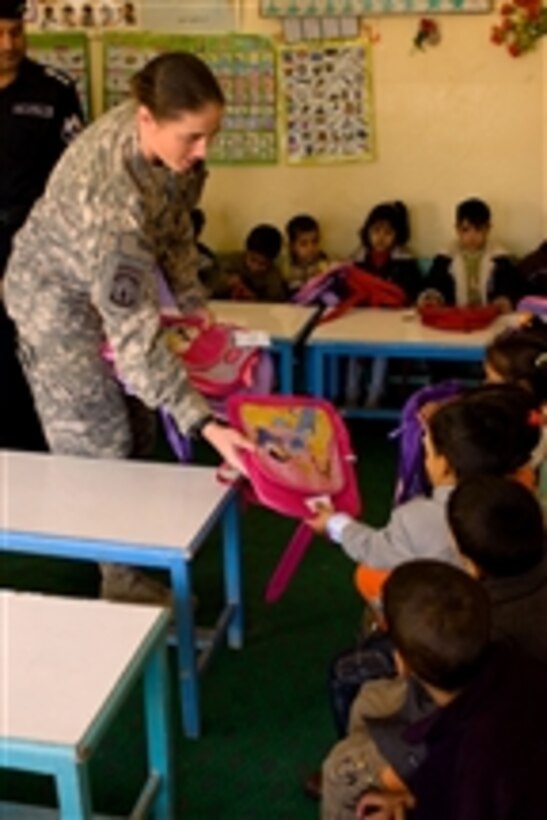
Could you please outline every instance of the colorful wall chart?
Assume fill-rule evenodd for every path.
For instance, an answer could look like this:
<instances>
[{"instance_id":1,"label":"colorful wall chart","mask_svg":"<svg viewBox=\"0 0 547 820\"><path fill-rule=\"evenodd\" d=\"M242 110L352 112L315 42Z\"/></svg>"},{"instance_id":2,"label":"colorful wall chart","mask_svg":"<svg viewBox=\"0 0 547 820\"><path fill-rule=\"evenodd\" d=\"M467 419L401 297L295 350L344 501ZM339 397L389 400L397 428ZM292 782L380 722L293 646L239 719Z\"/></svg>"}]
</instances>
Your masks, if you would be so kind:
<instances>
[{"instance_id":1,"label":"colorful wall chart","mask_svg":"<svg viewBox=\"0 0 547 820\"><path fill-rule=\"evenodd\" d=\"M373 124L369 47L363 40L304 43L282 47L279 51L279 92L282 100L283 148L288 164L327 164L339 162L369 160L373 158Z\"/></svg>"},{"instance_id":2,"label":"colorful wall chart","mask_svg":"<svg viewBox=\"0 0 547 820\"><path fill-rule=\"evenodd\" d=\"M109 108L127 97L130 77L149 60L160 53L171 50L185 50L198 54L211 68L222 86L227 102L222 130L211 147L210 157L212 162L224 164L252 164L273 163L277 162L276 91L275 52L270 39L255 36L235 35L212 37L193 37L138 34L113 34L105 36L104 91L105 108Z\"/></svg>"},{"instance_id":3,"label":"colorful wall chart","mask_svg":"<svg viewBox=\"0 0 547 820\"><path fill-rule=\"evenodd\" d=\"M492 9L492 0L260 0L260 12L263 17L295 17L367 16L374 15L403 14L468 13L486 13Z\"/></svg>"},{"instance_id":4,"label":"colorful wall chart","mask_svg":"<svg viewBox=\"0 0 547 820\"><path fill-rule=\"evenodd\" d=\"M70 76L75 82L85 116L89 119L90 105L90 87L88 49L88 41L85 33L50 32L46 33L29 33L28 37L29 45L29 56L41 63L53 66Z\"/></svg>"}]
</instances>

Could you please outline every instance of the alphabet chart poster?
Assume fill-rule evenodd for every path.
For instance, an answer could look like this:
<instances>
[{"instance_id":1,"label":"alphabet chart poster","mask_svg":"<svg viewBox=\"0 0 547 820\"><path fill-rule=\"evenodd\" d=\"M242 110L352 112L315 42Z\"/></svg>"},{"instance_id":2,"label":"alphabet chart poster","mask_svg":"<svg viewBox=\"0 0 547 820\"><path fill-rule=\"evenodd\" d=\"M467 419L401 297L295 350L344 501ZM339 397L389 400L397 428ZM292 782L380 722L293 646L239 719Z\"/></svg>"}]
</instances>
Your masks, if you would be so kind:
<instances>
[{"instance_id":1,"label":"alphabet chart poster","mask_svg":"<svg viewBox=\"0 0 547 820\"><path fill-rule=\"evenodd\" d=\"M307 42L281 47L279 53L279 82L282 105L283 149L288 164L327 164L340 162L372 160L373 156L373 121L369 46L362 40Z\"/></svg>"},{"instance_id":2,"label":"alphabet chart poster","mask_svg":"<svg viewBox=\"0 0 547 820\"><path fill-rule=\"evenodd\" d=\"M88 41L85 33L47 32L49 33L29 33L28 37L29 45L29 56L39 62L50 66L61 71L71 77L75 83L86 119L89 119L90 107L90 87L88 53Z\"/></svg>"},{"instance_id":3,"label":"alphabet chart poster","mask_svg":"<svg viewBox=\"0 0 547 820\"><path fill-rule=\"evenodd\" d=\"M221 84L227 103L222 128L211 147L210 161L221 164L271 164L277 162L278 146L276 122L277 100L276 75L276 56L271 40L262 37L241 35L195 37L113 33L105 35L104 92L105 108L109 108L127 97L130 77L154 56L169 50L185 50L197 54L208 64Z\"/></svg>"},{"instance_id":4,"label":"alphabet chart poster","mask_svg":"<svg viewBox=\"0 0 547 820\"><path fill-rule=\"evenodd\" d=\"M260 12L262 16L267 17L289 18L294 17L314 17L361 16L399 14L419 14L452 13L457 14L484 13L492 10L492 0L260 0Z\"/></svg>"}]
</instances>

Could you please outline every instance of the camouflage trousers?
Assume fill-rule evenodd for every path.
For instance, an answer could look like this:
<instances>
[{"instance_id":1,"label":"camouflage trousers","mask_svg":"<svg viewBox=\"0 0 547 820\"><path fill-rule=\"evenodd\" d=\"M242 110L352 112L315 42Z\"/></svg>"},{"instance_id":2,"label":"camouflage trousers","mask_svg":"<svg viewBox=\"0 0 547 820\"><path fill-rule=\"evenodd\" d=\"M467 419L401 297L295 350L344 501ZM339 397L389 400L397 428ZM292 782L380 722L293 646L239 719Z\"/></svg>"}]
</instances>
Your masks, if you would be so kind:
<instances>
[{"instance_id":1,"label":"camouflage trousers","mask_svg":"<svg viewBox=\"0 0 547 820\"><path fill-rule=\"evenodd\" d=\"M53 453L100 458L146 458L152 455L155 442L155 415L136 398L125 395L122 388L112 375L107 365L98 357L72 357L65 362L59 360L53 353L49 356L40 355L24 341L19 342L19 355L33 394L35 404L50 449Z\"/></svg>"}]
</instances>

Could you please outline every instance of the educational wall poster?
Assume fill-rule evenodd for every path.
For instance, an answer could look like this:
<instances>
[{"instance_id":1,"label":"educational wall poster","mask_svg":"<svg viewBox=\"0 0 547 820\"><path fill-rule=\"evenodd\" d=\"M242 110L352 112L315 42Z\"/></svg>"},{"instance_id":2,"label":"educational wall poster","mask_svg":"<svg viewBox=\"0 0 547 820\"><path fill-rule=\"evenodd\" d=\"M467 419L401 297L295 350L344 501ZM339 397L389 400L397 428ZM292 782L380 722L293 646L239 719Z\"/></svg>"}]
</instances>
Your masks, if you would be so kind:
<instances>
[{"instance_id":1,"label":"educational wall poster","mask_svg":"<svg viewBox=\"0 0 547 820\"><path fill-rule=\"evenodd\" d=\"M276 112L277 108L275 54L271 40L264 37L240 35L193 37L145 34L113 34L105 35L104 86L105 107L109 108L127 97L130 77L141 67L156 55L166 51L180 49L198 54L211 68L222 86L227 102L222 129L211 147L210 156L212 162L223 164L254 164L275 163L277 159L277 143Z\"/></svg>"},{"instance_id":2,"label":"educational wall poster","mask_svg":"<svg viewBox=\"0 0 547 820\"><path fill-rule=\"evenodd\" d=\"M28 50L29 56L39 62L61 70L74 80L86 119L89 119L90 105L90 83L88 49L88 42L86 34L82 32L59 32L37 33L29 32L28 37Z\"/></svg>"},{"instance_id":3,"label":"educational wall poster","mask_svg":"<svg viewBox=\"0 0 547 820\"><path fill-rule=\"evenodd\" d=\"M283 18L283 38L286 43L298 42L304 40L355 38L359 36L360 28L360 18L343 16L333 17L300 17L294 16Z\"/></svg>"},{"instance_id":4,"label":"educational wall poster","mask_svg":"<svg viewBox=\"0 0 547 820\"><path fill-rule=\"evenodd\" d=\"M288 164L327 164L339 162L371 160L373 156L373 122L370 71L370 48L364 40L349 40L306 43L283 46L279 52L279 92L281 100L283 131L283 151Z\"/></svg>"},{"instance_id":5,"label":"educational wall poster","mask_svg":"<svg viewBox=\"0 0 547 820\"><path fill-rule=\"evenodd\" d=\"M239 4L238 0L142 0L142 29L153 31L191 33L233 32L237 30Z\"/></svg>"},{"instance_id":6,"label":"educational wall poster","mask_svg":"<svg viewBox=\"0 0 547 820\"><path fill-rule=\"evenodd\" d=\"M135 29L140 26L139 11L139 6L136 0L33 0L35 5L33 25L44 31L66 31L98 29Z\"/></svg>"},{"instance_id":7,"label":"educational wall poster","mask_svg":"<svg viewBox=\"0 0 547 820\"><path fill-rule=\"evenodd\" d=\"M262 16L283 18L288 17L368 16L375 15L406 14L421 14L452 13L456 14L485 13L491 11L493 4L492 0L260 0L260 12Z\"/></svg>"}]
</instances>

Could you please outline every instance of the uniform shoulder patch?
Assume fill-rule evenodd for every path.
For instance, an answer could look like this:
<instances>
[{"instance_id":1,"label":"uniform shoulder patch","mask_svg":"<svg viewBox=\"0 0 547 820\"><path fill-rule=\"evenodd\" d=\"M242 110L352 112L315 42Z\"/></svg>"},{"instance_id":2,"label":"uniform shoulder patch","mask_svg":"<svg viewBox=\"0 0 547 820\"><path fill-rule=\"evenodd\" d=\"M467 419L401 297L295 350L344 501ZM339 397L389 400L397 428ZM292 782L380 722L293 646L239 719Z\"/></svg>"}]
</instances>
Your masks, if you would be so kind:
<instances>
[{"instance_id":1,"label":"uniform shoulder patch","mask_svg":"<svg viewBox=\"0 0 547 820\"><path fill-rule=\"evenodd\" d=\"M110 286L109 297L111 303L118 307L126 309L138 306L142 298L142 281L139 272L125 264L120 264L116 269L113 274Z\"/></svg>"},{"instance_id":2,"label":"uniform shoulder patch","mask_svg":"<svg viewBox=\"0 0 547 820\"><path fill-rule=\"evenodd\" d=\"M69 86L73 84L72 78L66 73L60 69L54 66L50 65L44 65L44 72L47 76L52 78L60 82L64 85Z\"/></svg>"}]
</instances>

